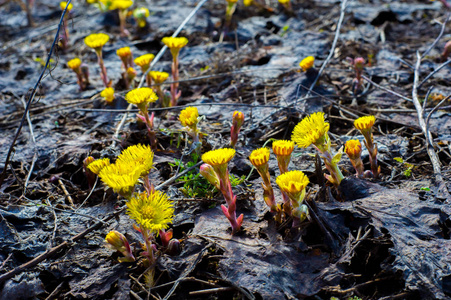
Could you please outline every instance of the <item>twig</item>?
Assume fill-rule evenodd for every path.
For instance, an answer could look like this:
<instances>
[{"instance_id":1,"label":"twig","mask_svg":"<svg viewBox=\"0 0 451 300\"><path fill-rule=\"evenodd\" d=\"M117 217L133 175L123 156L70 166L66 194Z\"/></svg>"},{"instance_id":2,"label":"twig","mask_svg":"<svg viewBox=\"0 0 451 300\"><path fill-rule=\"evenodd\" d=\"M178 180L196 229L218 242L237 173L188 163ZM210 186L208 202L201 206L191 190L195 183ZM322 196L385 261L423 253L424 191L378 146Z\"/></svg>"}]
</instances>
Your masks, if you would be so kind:
<instances>
[{"instance_id":1,"label":"twig","mask_svg":"<svg viewBox=\"0 0 451 300\"><path fill-rule=\"evenodd\" d=\"M152 61L147 71L142 75L138 88L142 87L148 74L163 55L168 48L165 44ZM203 5L207 0L201 0L197 5L179 26L172 36L172 37L176 37L181 31L188 22L197 12ZM115 132L113 136L113 141L111 146L113 149L116 145L116 142L119 136L119 133L124 125L128 114L126 111L117 127ZM133 106L132 104L128 104L127 111L131 110Z\"/></svg>"},{"instance_id":2,"label":"twig","mask_svg":"<svg viewBox=\"0 0 451 300\"><path fill-rule=\"evenodd\" d=\"M88 195L78 207L78 208L75 209L75 212L77 212L85 203L90 197L92 194L96 186L98 181L98 177L96 177L96 180L89 194Z\"/></svg>"},{"instance_id":3,"label":"twig","mask_svg":"<svg viewBox=\"0 0 451 300\"><path fill-rule=\"evenodd\" d=\"M58 179L58 183L63 191L68 200L70 205L71 205L72 209L74 206L74 202L71 196L68 192L64 184L61 179Z\"/></svg>"},{"instance_id":4,"label":"twig","mask_svg":"<svg viewBox=\"0 0 451 300\"><path fill-rule=\"evenodd\" d=\"M449 95L441 101L431 110L427 116L426 121L426 127L428 130L429 126L429 122L432 115L443 103L449 99L450 99L451 95ZM432 141L430 141L431 143L432 145Z\"/></svg>"},{"instance_id":5,"label":"twig","mask_svg":"<svg viewBox=\"0 0 451 300\"><path fill-rule=\"evenodd\" d=\"M417 60L415 65L414 76L414 81L412 91L412 97L415 108L417 111L418 121L422 131L426 139L426 149L431 161L433 167L437 188L438 188L437 193L446 198L450 197L446 184L441 173L440 160L433 147L433 141L432 136L429 130L428 130L426 122L424 118L424 112L422 106L419 101L418 94L419 75L419 71L421 63L421 57L418 51L416 52Z\"/></svg>"},{"instance_id":6,"label":"twig","mask_svg":"<svg viewBox=\"0 0 451 300\"><path fill-rule=\"evenodd\" d=\"M34 153L30 169L26 178L24 186L24 190L23 193L25 193L26 192L29 180L31 177L37 158L36 144L36 140L35 137L31 120L29 115L29 111L26 112L26 117L29 128L30 133L32 142L33 142ZM23 96L22 96L21 100L24 106L24 110L26 107L26 103Z\"/></svg>"},{"instance_id":7,"label":"twig","mask_svg":"<svg viewBox=\"0 0 451 300\"><path fill-rule=\"evenodd\" d=\"M344 17L347 3L347 0L342 0L341 3L340 15L339 19L337 23L335 35L330 51L329 55L323 63L315 79L312 83L306 97L310 97L310 92L315 86L319 78L329 62L332 58L334 54L336 46L340 33L340 32Z\"/></svg>"},{"instance_id":8,"label":"twig","mask_svg":"<svg viewBox=\"0 0 451 300\"><path fill-rule=\"evenodd\" d=\"M37 91L37 89L45 73L46 72L52 56L54 48L58 40L61 26L64 21L64 17L66 13L67 9L71 2L71 0L67 0L66 6L61 15L56 34L49 52L46 62L36 83L32 90L31 94L27 102L24 113L20 122L18 128L11 144L9 148L5 162L3 171L0 176L0 187L1 187L5 178L8 167L9 161L15 144L19 136L31 104L33 101Z\"/></svg>"},{"instance_id":9,"label":"twig","mask_svg":"<svg viewBox=\"0 0 451 300\"><path fill-rule=\"evenodd\" d=\"M430 78L434 75L444 67L451 63L451 60L448 60L442 64L437 68L425 77L422 82L418 85L418 89Z\"/></svg>"},{"instance_id":10,"label":"twig","mask_svg":"<svg viewBox=\"0 0 451 300\"><path fill-rule=\"evenodd\" d=\"M450 17L450 13L449 11L445 20L442 24L441 30L439 34L435 40L431 45L423 54L421 57L422 58L424 58L435 46L438 43L442 36L445 30L446 26L447 23ZM421 84L420 85L421 87Z\"/></svg>"},{"instance_id":11,"label":"twig","mask_svg":"<svg viewBox=\"0 0 451 300\"><path fill-rule=\"evenodd\" d=\"M387 92L403 99L407 101L412 102L412 99L411 99L393 91L389 89L377 84L367 77L363 75L362 74L362 78L366 81L378 88L383 90Z\"/></svg>"},{"instance_id":12,"label":"twig","mask_svg":"<svg viewBox=\"0 0 451 300\"><path fill-rule=\"evenodd\" d=\"M195 296L211 294L215 293L224 292L235 290L235 288L233 287L221 287L219 288L215 288L202 290L189 292L190 297L191 296Z\"/></svg>"}]
</instances>

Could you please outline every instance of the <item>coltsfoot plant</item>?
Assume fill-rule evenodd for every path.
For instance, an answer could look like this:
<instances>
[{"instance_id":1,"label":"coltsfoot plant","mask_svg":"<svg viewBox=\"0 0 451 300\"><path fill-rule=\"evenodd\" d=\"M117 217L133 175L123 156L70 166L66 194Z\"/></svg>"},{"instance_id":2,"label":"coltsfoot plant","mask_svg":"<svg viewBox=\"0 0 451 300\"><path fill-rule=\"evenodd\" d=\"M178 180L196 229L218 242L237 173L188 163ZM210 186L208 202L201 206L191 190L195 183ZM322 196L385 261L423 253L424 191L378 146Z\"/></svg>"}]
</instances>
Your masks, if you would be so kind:
<instances>
[{"instance_id":1,"label":"coltsfoot plant","mask_svg":"<svg viewBox=\"0 0 451 300\"><path fill-rule=\"evenodd\" d=\"M163 37L162 41L170 50L173 58L171 67L172 73L171 94L171 106L176 106L177 102L181 95L181 91L178 90L179 82L178 84L179 78L179 53L181 48L185 47L188 43L188 39L185 37Z\"/></svg>"},{"instance_id":2,"label":"coltsfoot plant","mask_svg":"<svg viewBox=\"0 0 451 300\"><path fill-rule=\"evenodd\" d=\"M230 222L232 229L232 233L236 233L240 230L244 217L242 213L237 219L236 216L236 197L233 193L229 177L228 164L235 155L235 150L230 148L224 148L210 151L202 155L202 160L206 163L200 166L200 171L201 175L206 178L209 182L222 192L223 195L227 204L227 208L224 204L220 206L224 214Z\"/></svg>"},{"instance_id":3,"label":"coltsfoot plant","mask_svg":"<svg viewBox=\"0 0 451 300\"><path fill-rule=\"evenodd\" d=\"M359 177L363 177L364 173L364 168L363 163L361 158L362 146L359 140L348 140L345 145L345 151L351 162L356 171L356 176Z\"/></svg>"},{"instance_id":4,"label":"coltsfoot plant","mask_svg":"<svg viewBox=\"0 0 451 300\"><path fill-rule=\"evenodd\" d=\"M236 144L238 140L238 136L241 128L244 122L244 114L240 111L235 111L233 114L232 120L231 135L231 140L230 144L231 148L235 148Z\"/></svg>"},{"instance_id":5,"label":"coltsfoot plant","mask_svg":"<svg viewBox=\"0 0 451 300\"><path fill-rule=\"evenodd\" d=\"M378 178L380 172L380 168L377 161L377 145L374 141L372 132L372 128L376 120L375 116L367 116L361 117L355 120L354 123L355 128L359 130L365 139L365 145L369 153L369 158L371 166L371 174L368 174L374 178Z\"/></svg>"},{"instance_id":6,"label":"coltsfoot plant","mask_svg":"<svg viewBox=\"0 0 451 300\"><path fill-rule=\"evenodd\" d=\"M141 88L137 88L127 93L125 97L126 101L137 106L140 111L136 116L143 121L146 125L151 146L155 149L157 145L156 136L153 127L154 112L149 118L148 107L149 109L149 104L155 102L158 98L154 91L151 88L145 87Z\"/></svg>"},{"instance_id":7,"label":"coltsfoot plant","mask_svg":"<svg viewBox=\"0 0 451 300\"><path fill-rule=\"evenodd\" d=\"M109 41L109 37L107 34L101 33L93 33L95 34L91 34L84 39L84 41L86 45L94 50L96 54L98 59L98 63L100 67L101 73L101 78L105 86L106 87L110 87L111 83L108 79L107 72L104 63L102 53L103 46Z\"/></svg>"},{"instance_id":8,"label":"coltsfoot plant","mask_svg":"<svg viewBox=\"0 0 451 300\"><path fill-rule=\"evenodd\" d=\"M317 150L324 161L327 169L330 173L330 175L325 174L326 178L337 187L343 178L344 178L338 166L340 160L342 155L342 148L336 154L332 154L330 137L328 135L330 124L325 121L323 112L317 112L306 117L299 123L295 127L292 134L292 140L296 143L298 147L305 148L309 147L311 144Z\"/></svg>"},{"instance_id":9,"label":"coltsfoot plant","mask_svg":"<svg viewBox=\"0 0 451 300\"><path fill-rule=\"evenodd\" d=\"M270 156L270 152L268 148L260 148L253 151L249 157L249 159L254 167L255 167L263 180L262 185L264 192L264 200L267 205L270 209L270 211L276 213L278 209L275 198L273 189L271 183L269 172L269 168L268 163Z\"/></svg>"}]
</instances>

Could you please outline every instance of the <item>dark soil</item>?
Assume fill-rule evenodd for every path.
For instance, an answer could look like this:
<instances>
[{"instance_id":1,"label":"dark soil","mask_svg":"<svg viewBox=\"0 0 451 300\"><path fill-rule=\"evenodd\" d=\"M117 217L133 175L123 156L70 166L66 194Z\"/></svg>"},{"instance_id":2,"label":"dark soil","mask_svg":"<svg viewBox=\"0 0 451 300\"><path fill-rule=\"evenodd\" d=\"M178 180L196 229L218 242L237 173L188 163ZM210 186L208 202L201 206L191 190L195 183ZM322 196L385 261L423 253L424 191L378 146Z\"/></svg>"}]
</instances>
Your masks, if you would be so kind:
<instances>
[{"instance_id":1,"label":"dark soil","mask_svg":"<svg viewBox=\"0 0 451 300\"><path fill-rule=\"evenodd\" d=\"M412 100L416 53L424 54L444 29L442 36L422 60L419 70L420 82L441 65L441 56L445 43L451 39L451 22L444 25L450 13L440 1L348 1L336 46L330 61L326 61L331 49L340 15L340 1L292 1L293 13L287 13L275 0L267 1L270 10L239 4L222 42L225 1L207 1L186 25L180 35L189 38L189 44L180 52L181 96L177 107L165 110L155 109L158 145L151 174L152 183L157 186L176 175L175 159L190 162L189 143L176 116L187 105L196 106L204 119L200 124L203 135L202 152L229 145L232 111L241 110L246 119L240 134L236 155L229 168L233 175L248 178L233 189L238 198L238 212L245 215L242 231L232 237L228 221L221 212L222 194L215 193L201 197L184 193L183 182L177 181L161 187L177 205L173 227L174 237L181 241L181 252L175 255L161 254L158 260L155 286L145 288L143 261L122 264L117 261L119 254L105 247L104 237L112 229L125 234L138 254L141 240L128 216L119 210L126 201L99 182L91 192L83 171L83 161L87 156L115 158L126 146L148 142L145 128L135 120L135 110L129 111L117 137L113 137L127 107L121 81L121 62L115 53L119 47L130 46L135 57L147 53L156 54L162 48L161 37L172 35L198 2L157 0L150 3L135 3L133 7L147 6L151 12L148 28L137 30L133 17L127 18L130 38L120 38L117 12L103 12L82 1L75 2L69 20L70 45L65 49L58 48L52 55L53 62L40 83L29 113L31 124L26 121L16 142L0 192L0 299L332 299L451 299L451 217L450 200L451 124L449 100L431 114L428 124L440 160L444 186L437 182ZM378 179L356 179L349 159L344 156L339 166L346 177L338 190L324 182L321 168L315 167L314 148L296 149L289 168L303 171L310 177L307 200L321 222L308 221L293 229L288 222L276 224L264 203L260 177L251 168L248 155L271 139L290 139L293 128L306 114L324 110L330 125L330 134L335 152L350 138L364 139L353 127L353 121L362 115L375 114L374 138L378 146L381 175ZM28 26L26 14L16 0L3 2L0 7L0 102L0 171L4 169L7 155L24 113L24 106L47 58L61 14L58 2L36 0L32 10L34 26ZM83 42L84 37L93 32L106 32L111 38L103 50L106 68L116 90L116 101L108 106L99 95L103 88L95 54ZM433 88L425 106L427 115L450 91L451 66L446 64L418 89L420 100ZM91 85L86 91L79 91L75 75L67 66L67 61L77 56L89 65ZM366 62L364 74L368 79L357 94L352 91L354 72L348 58L363 57ZM300 60L309 55L315 56L315 69L327 64L313 90L308 92L315 76L297 71ZM171 55L168 50L157 63L154 70L171 71ZM273 156L269 165L274 187L279 170ZM369 169L368 152L363 150L364 166ZM15 277L5 280L1 277L14 269ZM282 202L280 192L275 188L277 201ZM36 258L43 260L20 267Z\"/></svg>"}]
</instances>

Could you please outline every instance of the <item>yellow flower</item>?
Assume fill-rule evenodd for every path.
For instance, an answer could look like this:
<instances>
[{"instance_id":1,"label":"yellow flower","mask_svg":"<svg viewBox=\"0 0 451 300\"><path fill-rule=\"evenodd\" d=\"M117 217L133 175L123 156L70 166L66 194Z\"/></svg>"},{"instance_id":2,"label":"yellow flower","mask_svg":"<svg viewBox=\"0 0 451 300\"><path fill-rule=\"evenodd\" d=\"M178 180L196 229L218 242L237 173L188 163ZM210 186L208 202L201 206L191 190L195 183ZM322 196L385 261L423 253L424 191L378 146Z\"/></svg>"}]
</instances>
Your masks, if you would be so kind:
<instances>
[{"instance_id":1,"label":"yellow flower","mask_svg":"<svg viewBox=\"0 0 451 300\"><path fill-rule=\"evenodd\" d=\"M123 195L127 195L131 193L140 176L141 172L141 168L138 168L134 163L129 165L127 164L111 164L104 167L98 174L102 181L116 192Z\"/></svg>"},{"instance_id":2,"label":"yellow flower","mask_svg":"<svg viewBox=\"0 0 451 300\"><path fill-rule=\"evenodd\" d=\"M309 183L309 179L303 172L298 170L293 170L295 171L290 171L283 174L277 177L276 182L279 186L281 190L289 194L298 194L303 192L303 191Z\"/></svg>"},{"instance_id":3,"label":"yellow flower","mask_svg":"<svg viewBox=\"0 0 451 300\"><path fill-rule=\"evenodd\" d=\"M72 69L73 71L77 71L81 65L82 61L78 58L76 58L69 60L67 63L68 67Z\"/></svg>"},{"instance_id":4,"label":"yellow flower","mask_svg":"<svg viewBox=\"0 0 451 300\"><path fill-rule=\"evenodd\" d=\"M122 58L126 58L132 55L131 51L129 47L122 47L124 48L119 48L116 52L119 57Z\"/></svg>"},{"instance_id":5,"label":"yellow flower","mask_svg":"<svg viewBox=\"0 0 451 300\"><path fill-rule=\"evenodd\" d=\"M299 63L299 65L304 72L313 67L315 58L313 56L309 56L305 58ZM284 0L279 0L279 3L284 4L289 2L289 0L288 1ZM286 2L281 2L284 1Z\"/></svg>"},{"instance_id":6,"label":"yellow flower","mask_svg":"<svg viewBox=\"0 0 451 300\"><path fill-rule=\"evenodd\" d=\"M324 119L324 112L318 112L306 117L299 123L295 127L292 134L292 140L300 147L305 148L311 145L312 143L318 146L323 144L327 135L329 128L329 123L326 123Z\"/></svg>"},{"instance_id":7,"label":"yellow flower","mask_svg":"<svg viewBox=\"0 0 451 300\"><path fill-rule=\"evenodd\" d=\"M179 49L187 45L188 41L189 40L185 37L164 37L162 40L162 41L165 45L171 49L177 48Z\"/></svg>"},{"instance_id":8,"label":"yellow flower","mask_svg":"<svg viewBox=\"0 0 451 300\"><path fill-rule=\"evenodd\" d=\"M141 67L143 72L146 72L149 67L150 63L151 63L155 56L152 54L145 54L143 55L138 57L134 59L135 64Z\"/></svg>"},{"instance_id":9,"label":"yellow flower","mask_svg":"<svg viewBox=\"0 0 451 300\"><path fill-rule=\"evenodd\" d=\"M111 103L114 99L114 88L110 87L107 87L102 91L100 95L104 98L106 102Z\"/></svg>"},{"instance_id":10,"label":"yellow flower","mask_svg":"<svg viewBox=\"0 0 451 300\"><path fill-rule=\"evenodd\" d=\"M272 147L274 154L278 156L286 156L291 155L294 149L294 142L289 140L278 140L273 142Z\"/></svg>"},{"instance_id":11,"label":"yellow flower","mask_svg":"<svg viewBox=\"0 0 451 300\"><path fill-rule=\"evenodd\" d=\"M270 152L268 148L258 148L260 149L253 150L249 158L251 162L255 167L259 167L260 166L268 163L270 155Z\"/></svg>"},{"instance_id":12,"label":"yellow flower","mask_svg":"<svg viewBox=\"0 0 451 300\"><path fill-rule=\"evenodd\" d=\"M356 159L360 157L362 149L362 146L359 140L348 140L345 145L345 150L346 154L351 158L349 159Z\"/></svg>"},{"instance_id":13,"label":"yellow flower","mask_svg":"<svg viewBox=\"0 0 451 300\"><path fill-rule=\"evenodd\" d=\"M59 3L60 5L61 10L64 10L66 8L67 2L63 1ZM71 11L73 7L72 3L71 2L67 8L67 11Z\"/></svg>"},{"instance_id":14,"label":"yellow flower","mask_svg":"<svg viewBox=\"0 0 451 300\"><path fill-rule=\"evenodd\" d=\"M182 126L186 126L191 127L197 125L198 121L199 114L198 113L198 109L195 107L188 107L181 111L179 118L180 122L181 122Z\"/></svg>"},{"instance_id":15,"label":"yellow flower","mask_svg":"<svg viewBox=\"0 0 451 300\"><path fill-rule=\"evenodd\" d=\"M124 10L128 8L132 5L133 5L133 1L129 0L113 0L110 7L108 8L111 10L119 9L120 10Z\"/></svg>"},{"instance_id":16,"label":"yellow flower","mask_svg":"<svg viewBox=\"0 0 451 300\"><path fill-rule=\"evenodd\" d=\"M126 165L131 166L135 165L135 168L140 169L140 176L144 176L148 174L150 170L153 166L153 160L154 154L150 146L149 146L139 144L131 146L124 150L122 152L118 157L116 161L116 164Z\"/></svg>"},{"instance_id":17,"label":"yellow flower","mask_svg":"<svg viewBox=\"0 0 451 300\"><path fill-rule=\"evenodd\" d=\"M236 3L238 0L226 0L227 3L232 4Z\"/></svg>"},{"instance_id":18,"label":"yellow flower","mask_svg":"<svg viewBox=\"0 0 451 300\"><path fill-rule=\"evenodd\" d=\"M169 47L174 60L177 57L179 52L181 48L187 45L188 41L189 40L185 37L164 37L162 40L162 42L168 47L168 49Z\"/></svg>"},{"instance_id":19,"label":"yellow flower","mask_svg":"<svg viewBox=\"0 0 451 300\"><path fill-rule=\"evenodd\" d=\"M168 224L172 223L174 211L173 204L169 199L167 195L159 191L153 191L148 194L146 192L138 194L132 197L126 204L128 208L126 213L141 226L157 234L160 230L168 228Z\"/></svg>"},{"instance_id":20,"label":"yellow flower","mask_svg":"<svg viewBox=\"0 0 451 300\"><path fill-rule=\"evenodd\" d=\"M202 155L202 160L206 163L212 166L217 166L221 165L226 164L233 158L236 152L234 149L228 148L221 148L223 149L212 150L207 152Z\"/></svg>"},{"instance_id":21,"label":"yellow flower","mask_svg":"<svg viewBox=\"0 0 451 300\"><path fill-rule=\"evenodd\" d=\"M158 98L154 91L151 88L145 87L142 88L138 88L131 91L127 93L125 97L126 101L132 104L138 105L150 103L154 102L159 99Z\"/></svg>"},{"instance_id":22,"label":"yellow flower","mask_svg":"<svg viewBox=\"0 0 451 300\"><path fill-rule=\"evenodd\" d=\"M109 41L109 37L107 34L101 33L93 33L95 34L91 34L86 37L85 37L84 41L87 46L96 50L100 49Z\"/></svg>"},{"instance_id":23,"label":"yellow flower","mask_svg":"<svg viewBox=\"0 0 451 300\"><path fill-rule=\"evenodd\" d=\"M371 115L369 116L364 116L359 118L354 121L354 126L358 129L362 131L370 130L376 121L375 116Z\"/></svg>"},{"instance_id":24,"label":"yellow flower","mask_svg":"<svg viewBox=\"0 0 451 300\"><path fill-rule=\"evenodd\" d=\"M243 0L243 4L247 7L251 5L252 5L253 1L254 0Z\"/></svg>"},{"instance_id":25,"label":"yellow flower","mask_svg":"<svg viewBox=\"0 0 451 300\"><path fill-rule=\"evenodd\" d=\"M111 164L109 158L102 158L104 159L99 159L92 162L87 165L87 168L92 172L97 175L98 175L103 168Z\"/></svg>"},{"instance_id":26,"label":"yellow flower","mask_svg":"<svg viewBox=\"0 0 451 300\"><path fill-rule=\"evenodd\" d=\"M151 70L150 75L155 83L158 84L160 84L167 80L167 79L169 76L170 75L166 72L152 71Z\"/></svg>"}]
</instances>

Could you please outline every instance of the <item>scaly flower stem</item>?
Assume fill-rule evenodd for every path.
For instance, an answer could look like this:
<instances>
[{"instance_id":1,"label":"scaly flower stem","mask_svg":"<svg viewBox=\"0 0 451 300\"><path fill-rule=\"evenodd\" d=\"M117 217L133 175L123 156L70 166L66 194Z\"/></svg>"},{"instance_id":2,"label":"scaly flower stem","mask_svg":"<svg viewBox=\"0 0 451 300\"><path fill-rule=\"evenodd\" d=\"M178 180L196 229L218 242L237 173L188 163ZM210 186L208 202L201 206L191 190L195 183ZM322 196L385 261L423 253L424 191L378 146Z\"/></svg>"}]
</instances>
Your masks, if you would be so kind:
<instances>
[{"instance_id":1,"label":"scaly flower stem","mask_svg":"<svg viewBox=\"0 0 451 300\"><path fill-rule=\"evenodd\" d=\"M148 229L144 228L141 224L140 226L140 230L144 240L145 240L146 250L147 255L146 255L149 261L149 265L151 266L154 265L155 261L151 239L151 236Z\"/></svg>"},{"instance_id":2,"label":"scaly flower stem","mask_svg":"<svg viewBox=\"0 0 451 300\"><path fill-rule=\"evenodd\" d=\"M356 171L357 178L358 177L363 177L364 173L364 166L360 156L356 159L350 159L351 162Z\"/></svg>"},{"instance_id":3,"label":"scaly flower stem","mask_svg":"<svg viewBox=\"0 0 451 300\"><path fill-rule=\"evenodd\" d=\"M284 174L284 173L288 172L288 167L290 160L291 156L286 155L288 156L277 155L278 166L279 168L280 174ZM283 199L284 202L283 207L284 212L288 215L291 215L291 212L290 199L287 193L283 191L281 191Z\"/></svg>"},{"instance_id":4,"label":"scaly flower stem","mask_svg":"<svg viewBox=\"0 0 451 300\"><path fill-rule=\"evenodd\" d=\"M127 10L125 9L120 9L118 12L120 23L120 33L121 37L125 37L129 36L130 33L127 31L125 27L126 23Z\"/></svg>"},{"instance_id":5,"label":"scaly flower stem","mask_svg":"<svg viewBox=\"0 0 451 300\"><path fill-rule=\"evenodd\" d=\"M375 179L378 178L379 174L379 169L377 159L377 146L373 142L372 136L368 137L366 136L368 135L364 135L365 139L365 146L366 146L369 153L369 158L372 172Z\"/></svg>"},{"instance_id":6,"label":"scaly flower stem","mask_svg":"<svg viewBox=\"0 0 451 300\"><path fill-rule=\"evenodd\" d=\"M106 69L104 63L102 55L102 49L97 50L96 48L96 52L98 59L98 63L100 67L101 71L101 78L106 88L107 87L109 86L109 82Z\"/></svg>"},{"instance_id":7,"label":"scaly flower stem","mask_svg":"<svg viewBox=\"0 0 451 300\"><path fill-rule=\"evenodd\" d=\"M178 89L179 83L177 82L179 79L179 75L178 64L179 66L178 53L177 56L173 57L173 60L171 68L172 72L172 77L173 83L171 83L171 106L175 106L177 105L177 101L180 96Z\"/></svg>"},{"instance_id":8,"label":"scaly flower stem","mask_svg":"<svg viewBox=\"0 0 451 300\"><path fill-rule=\"evenodd\" d=\"M217 172L219 176L220 189L227 203L227 207L221 204L221 209L229 221L231 225L233 234L234 233L238 232L240 228L243 221L243 214L241 214L237 220L236 215L236 197L233 193L230 182L229 178L229 174L226 166Z\"/></svg>"},{"instance_id":9,"label":"scaly flower stem","mask_svg":"<svg viewBox=\"0 0 451 300\"><path fill-rule=\"evenodd\" d=\"M156 137L155 133L153 129L153 123L154 113L152 113L152 117L150 118L146 107L146 111L142 111L143 114L145 118L148 134L150 141L151 147L152 149L156 149L157 144Z\"/></svg>"},{"instance_id":10,"label":"scaly flower stem","mask_svg":"<svg viewBox=\"0 0 451 300\"><path fill-rule=\"evenodd\" d=\"M276 212L278 211L273 189L270 180L269 169L266 163L266 167L260 166L261 167L256 167L258 172L263 180L262 186L264 190L264 198L265 202L268 206L270 208L271 212Z\"/></svg>"}]
</instances>

